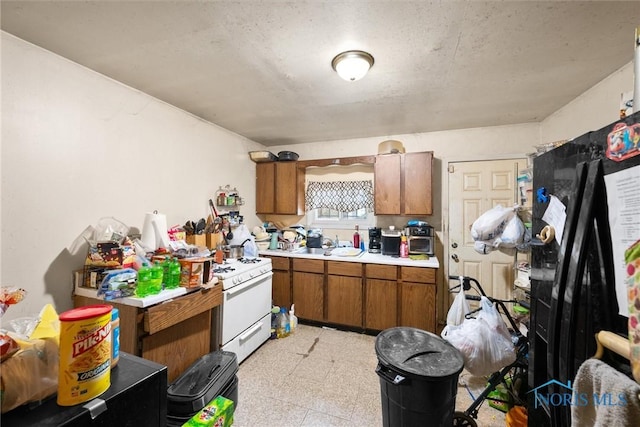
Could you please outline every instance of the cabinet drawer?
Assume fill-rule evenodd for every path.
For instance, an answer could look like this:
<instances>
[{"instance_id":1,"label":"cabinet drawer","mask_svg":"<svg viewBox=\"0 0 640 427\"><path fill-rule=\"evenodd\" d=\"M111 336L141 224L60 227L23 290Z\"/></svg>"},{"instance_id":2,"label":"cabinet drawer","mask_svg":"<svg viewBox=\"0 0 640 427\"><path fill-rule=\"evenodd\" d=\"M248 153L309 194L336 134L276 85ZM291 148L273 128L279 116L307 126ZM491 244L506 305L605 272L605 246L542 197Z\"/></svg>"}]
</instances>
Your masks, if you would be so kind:
<instances>
[{"instance_id":1,"label":"cabinet drawer","mask_svg":"<svg viewBox=\"0 0 640 427\"><path fill-rule=\"evenodd\" d=\"M317 273L324 273L324 260L305 259L299 258L293 258L293 270L296 271L308 272Z\"/></svg>"},{"instance_id":2,"label":"cabinet drawer","mask_svg":"<svg viewBox=\"0 0 640 427\"><path fill-rule=\"evenodd\" d=\"M327 264L328 274L333 275L351 276L358 277L362 277L362 263L352 262L328 261Z\"/></svg>"},{"instance_id":3,"label":"cabinet drawer","mask_svg":"<svg viewBox=\"0 0 640 427\"><path fill-rule=\"evenodd\" d=\"M435 283L436 279L436 269L431 268L409 267L401 267L401 280L404 282L432 283Z\"/></svg>"},{"instance_id":4,"label":"cabinet drawer","mask_svg":"<svg viewBox=\"0 0 640 427\"><path fill-rule=\"evenodd\" d=\"M365 265L366 271L365 277L369 278L390 280L397 280L397 267L389 265L369 264Z\"/></svg>"},{"instance_id":5,"label":"cabinet drawer","mask_svg":"<svg viewBox=\"0 0 640 427\"><path fill-rule=\"evenodd\" d=\"M272 263L272 269L275 270L283 270L288 271L289 269L289 258L287 257L281 257L277 256L275 257L271 257Z\"/></svg>"},{"instance_id":6,"label":"cabinet drawer","mask_svg":"<svg viewBox=\"0 0 640 427\"><path fill-rule=\"evenodd\" d=\"M222 303L222 286L219 284L208 290L202 290L183 296L177 298L171 301L159 304L151 307L144 312L144 331L150 334L153 334L213 308Z\"/></svg>"}]
</instances>

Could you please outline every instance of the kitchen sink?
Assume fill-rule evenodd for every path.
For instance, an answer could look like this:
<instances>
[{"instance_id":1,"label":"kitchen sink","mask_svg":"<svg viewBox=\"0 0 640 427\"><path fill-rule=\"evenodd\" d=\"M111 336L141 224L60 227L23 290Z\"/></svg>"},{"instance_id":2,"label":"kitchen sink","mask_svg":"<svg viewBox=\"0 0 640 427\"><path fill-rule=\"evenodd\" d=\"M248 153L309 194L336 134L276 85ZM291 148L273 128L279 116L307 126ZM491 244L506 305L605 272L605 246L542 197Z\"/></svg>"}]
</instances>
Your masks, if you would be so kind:
<instances>
[{"instance_id":1,"label":"kitchen sink","mask_svg":"<svg viewBox=\"0 0 640 427\"><path fill-rule=\"evenodd\" d=\"M364 253L359 249L351 247L326 248L312 248L305 247L297 249L294 253L307 254L341 256L346 256L350 257L355 256L359 256Z\"/></svg>"},{"instance_id":2,"label":"kitchen sink","mask_svg":"<svg viewBox=\"0 0 640 427\"><path fill-rule=\"evenodd\" d=\"M324 255L326 253L330 254L331 250L332 249L316 248L303 247L296 250L295 253L308 254Z\"/></svg>"}]
</instances>

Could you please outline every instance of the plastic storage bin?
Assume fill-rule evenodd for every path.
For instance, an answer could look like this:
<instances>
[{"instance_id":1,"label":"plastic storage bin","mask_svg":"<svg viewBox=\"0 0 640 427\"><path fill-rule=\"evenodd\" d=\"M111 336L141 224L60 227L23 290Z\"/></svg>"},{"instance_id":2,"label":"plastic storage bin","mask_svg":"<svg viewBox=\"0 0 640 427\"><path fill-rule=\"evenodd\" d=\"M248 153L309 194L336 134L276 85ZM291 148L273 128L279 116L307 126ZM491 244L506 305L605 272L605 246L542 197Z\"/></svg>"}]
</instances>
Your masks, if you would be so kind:
<instances>
[{"instance_id":1,"label":"plastic storage bin","mask_svg":"<svg viewBox=\"0 0 640 427\"><path fill-rule=\"evenodd\" d=\"M430 332L408 327L397 327L382 331L376 338L375 348L378 359L377 374L380 378L383 421L384 427L413 426L425 425L434 426L451 426L453 422L458 377L463 368L463 357L457 349L440 337Z\"/></svg>"},{"instance_id":2,"label":"plastic storage bin","mask_svg":"<svg viewBox=\"0 0 640 427\"><path fill-rule=\"evenodd\" d=\"M205 355L197 360L177 379L167 388L167 426L181 426L217 396L222 396L233 401L236 409L238 405L238 380L237 376L238 366L236 353L224 351L216 351Z\"/></svg>"}]
</instances>

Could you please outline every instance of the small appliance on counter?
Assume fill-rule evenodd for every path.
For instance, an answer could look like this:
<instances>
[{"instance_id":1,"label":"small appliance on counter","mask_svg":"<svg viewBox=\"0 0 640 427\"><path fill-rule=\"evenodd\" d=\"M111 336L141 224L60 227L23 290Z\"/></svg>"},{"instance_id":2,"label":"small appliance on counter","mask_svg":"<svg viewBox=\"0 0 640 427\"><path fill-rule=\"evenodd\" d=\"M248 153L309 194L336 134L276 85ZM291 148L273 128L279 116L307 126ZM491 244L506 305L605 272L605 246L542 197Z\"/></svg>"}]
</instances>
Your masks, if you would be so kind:
<instances>
[{"instance_id":1,"label":"small appliance on counter","mask_svg":"<svg viewBox=\"0 0 640 427\"><path fill-rule=\"evenodd\" d=\"M381 230L381 251L382 255L399 256L400 251L401 233L399 230L395 230L395 226L390 226L389 229Z\"/></svg>"},{"instance_id":2,"label":"small appliance on counter","mask_svg":"<svg viewBox=\"0 0 640 427\"><path fill-rule=\"evenodd\" d=\"M306 246L310 248L322 248L323 238L322 229L309 229L307 232Z\"/></svg>"},{"instance_id":3,"label":"small appliance on counter","mask_svg":"<svg viewBox=\"0 0 640 427\"><path fill-rule=\"evenodd\" d=\"M405 234L408 239L408 244L409 254L422 254L432 256L434 255L435 237L433 227L422 221L420 225L411 225L405 228Z\"/></svg>"},{"instance_id":4,"label":"small appliance on counter","mask_svg":"<svg viewBox=\"0 0 640 427\"><path fill-rule=\"evenodd\" d=\"M381 253L381 228L377 227L370 227L368 230L369 241L368 248L369 253Z\"/></svg>"}]
</instances>

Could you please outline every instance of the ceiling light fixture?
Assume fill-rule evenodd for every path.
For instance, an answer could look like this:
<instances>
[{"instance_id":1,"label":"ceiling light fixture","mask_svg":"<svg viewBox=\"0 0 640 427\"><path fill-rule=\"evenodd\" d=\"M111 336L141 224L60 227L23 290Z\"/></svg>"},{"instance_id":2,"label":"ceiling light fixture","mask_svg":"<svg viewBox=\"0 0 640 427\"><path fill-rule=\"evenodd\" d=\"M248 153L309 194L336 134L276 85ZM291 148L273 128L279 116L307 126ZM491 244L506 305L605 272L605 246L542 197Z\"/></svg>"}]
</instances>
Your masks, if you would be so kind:
<instances>
[{"instance_id":1,"label":"ceiling light fixture","mask_svg":"<svg viewBox=\"0 0 640 427\"><path fill-rule=\"evenodd\" d=\"M374 57L367 52L356 50L342 52L332 59L332 66L339 76L345 80L350 81L355 81L360 79L366 75L368 71L374 64Z\"/></svg>"}]
</instances>

